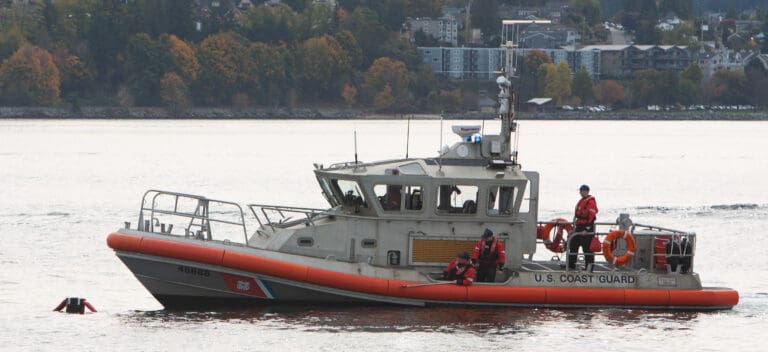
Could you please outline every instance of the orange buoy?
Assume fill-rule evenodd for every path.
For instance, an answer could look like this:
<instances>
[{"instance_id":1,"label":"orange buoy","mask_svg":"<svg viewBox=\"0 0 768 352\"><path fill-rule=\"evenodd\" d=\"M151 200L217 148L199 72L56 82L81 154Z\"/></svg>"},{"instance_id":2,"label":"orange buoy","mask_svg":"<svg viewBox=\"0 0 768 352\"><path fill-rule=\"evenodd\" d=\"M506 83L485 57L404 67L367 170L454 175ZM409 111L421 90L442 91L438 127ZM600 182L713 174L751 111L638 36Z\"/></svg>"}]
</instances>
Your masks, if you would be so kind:
<instances>
[{"instance_id":1,"label":"orange buoy","mask_svg":"<svg viewBox=\"0 0 768 352\"><path fill-rule=\"evenodd\" d=\"M626 265L629 260L633 257L636 249L634 237L632 235L629 231L621 230L616 230L609 233L602 242L602 249L604 257L606 261L616 266L621 266ZM611 243L618 238L624 239L627 244L627 252L623 255L619 257L614 256L611 247Z\"/></svg>"},{"instance_id":2,"label":"orange buoy","mask_svg":"<svg viewBox=\"0 0 768 352\"><path fill-rule=\"evenodd\" d=\"M565 219L561 218L550 220L556 223L551 223L544 226L541 231L541 238L548 249L555 253L562 253L565 249L563 238L563 231L569 233L573 230L573 226ZM555 232L554 240L550 241L550 234L554 228Z\"/></svg>"}]
</instances>

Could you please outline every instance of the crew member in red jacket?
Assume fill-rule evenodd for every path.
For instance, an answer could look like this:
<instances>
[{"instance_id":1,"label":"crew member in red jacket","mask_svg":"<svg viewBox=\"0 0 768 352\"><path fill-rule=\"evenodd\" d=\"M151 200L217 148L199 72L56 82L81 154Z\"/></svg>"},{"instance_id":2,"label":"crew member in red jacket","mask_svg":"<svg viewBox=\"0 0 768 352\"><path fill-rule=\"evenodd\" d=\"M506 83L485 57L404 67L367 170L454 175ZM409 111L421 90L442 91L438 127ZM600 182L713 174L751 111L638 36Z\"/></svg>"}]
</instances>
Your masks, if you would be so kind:
<instances>
[{"instance_id":1,"label":"crew member in red jacket","mask_svg":"<svg viewBox=\"0 0 768 352\"><path fill-rule=\"evenodd\" d=\"M496 238L490 229L486 228L481 238L477 243L472 255L472 259L478 263L477 278L477 282L495 282L496 270L502 270L505 262L505 253L503 243Z\"/></svg>"},{"instance_id":2,"label":"crew member in red jacket","mask_svg":"<svg viewBox=\"0 0 768 352\"><path fill-rule=\"evenodd\" d=\"M596 216L598 212L595 198L589 194L590 188L586 185L582 185L579 190L581 197L576 206L575 211L575 217L574 221L575 225L574 234L569 243L569 253L567 257L567 262L568 268L572 270L576 268L576 264L579 246L581 247L585 258L585 269L591 270L594 262L594 254L590 249L590 245L594 237Z\"/></svg>"},{"instance_id":3,"label":"crew member in red jacket","mask_svg":"<svg viewBox=\"0 0 768 352\"><path fill-rule=\"evenodd\" d=\"M461 253L449 263L444 270L443 278L447 280L455 280L457 285L469 286L473 284L476 277L476 271L470 260L470 256L468 252Z\"/></svg>"}]
</instances>

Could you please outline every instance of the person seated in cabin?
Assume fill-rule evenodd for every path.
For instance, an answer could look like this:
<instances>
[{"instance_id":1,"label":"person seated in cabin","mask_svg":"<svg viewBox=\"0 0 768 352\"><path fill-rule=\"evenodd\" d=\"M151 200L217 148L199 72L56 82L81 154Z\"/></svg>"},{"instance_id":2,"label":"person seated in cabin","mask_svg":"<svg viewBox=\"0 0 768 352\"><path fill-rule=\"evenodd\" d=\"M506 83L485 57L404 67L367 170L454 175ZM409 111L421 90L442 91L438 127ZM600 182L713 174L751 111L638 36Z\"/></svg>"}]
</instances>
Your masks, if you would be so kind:
<instances>
[{"instance_id":1,"label":"person seated in cabin","mask_svg":"<svg viewBox=\"0 0 768 352\"><path fill-rule=\"evenodd\" d=\"M472 255L472 260L478 263L477 278L477 282L495 282L496 270L502 270L505 262L505 250L502 242L498 240L491 229L486 228L481 238L477 243Z\"/></svg>"},{"instance_id":2,"label":"person seated in cabin","mask_svg":"<svg viewBox=\"0 0 768 352\"><path fill-rule=\"evenodd\" d=\"M391 211L396 210L400 210L401 200L402 198L401 193L402 185L387 185L387 190L384 196L380 198L381 203L384 210Z\"/></svg>"},{"instance_id":3,"label":"person seated in cabin","mask_svg":"<svg viewBox=\"0 0 768 352\"><path fill-rule=\"evenodd\" d=\"M470 256L468 252L464 252L460 254L449 263L444 270L443 275L444 280L454 281L455 279L457 285L468 286L472 285L474 283L476 276L476 271L470 260Z\"/></svg>"}]
</instances>

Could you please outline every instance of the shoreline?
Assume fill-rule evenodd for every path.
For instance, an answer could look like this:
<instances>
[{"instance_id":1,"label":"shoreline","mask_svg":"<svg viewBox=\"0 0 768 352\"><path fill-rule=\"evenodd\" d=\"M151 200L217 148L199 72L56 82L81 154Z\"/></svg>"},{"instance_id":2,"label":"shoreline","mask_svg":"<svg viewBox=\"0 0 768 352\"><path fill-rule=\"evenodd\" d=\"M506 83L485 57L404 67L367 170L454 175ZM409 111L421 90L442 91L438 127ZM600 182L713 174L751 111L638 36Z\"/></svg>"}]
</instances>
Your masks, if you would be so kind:
<instances>
[{"instance_id":1,"label":"shoreline","mask_svg":"<svg viewBox=\"0 0 768 352\"><path fill-rule=\"evenodd\" d=\"M285 108L200 108L172 109L153 107L84 107L77 111L67 108L35 107L0 107L0 119L330 119L404 120L409 118L416 120L440 120L440 114L400 114L383 114L361 109L304 108L291 109ZM650 120L654 121L673 120L690 120L755 121L768 120L768 111L641 111L625 110L604 112L558 111L547 112L518 112L518 119L523 120ZM467 112L465 113L447 113L443 115L445 119L469 119L476 120L497 118L495 113Z\"/></svg>"}]
</instances>

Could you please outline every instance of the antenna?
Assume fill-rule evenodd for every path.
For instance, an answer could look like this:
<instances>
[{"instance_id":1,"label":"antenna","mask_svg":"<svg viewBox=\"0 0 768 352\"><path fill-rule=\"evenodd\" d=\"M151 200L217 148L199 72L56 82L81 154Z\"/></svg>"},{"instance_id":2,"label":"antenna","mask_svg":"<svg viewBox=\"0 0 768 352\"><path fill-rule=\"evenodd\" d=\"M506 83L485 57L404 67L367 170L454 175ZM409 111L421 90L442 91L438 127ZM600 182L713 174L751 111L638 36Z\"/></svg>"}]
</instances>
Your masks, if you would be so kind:
<instances>
[{"instance_id":1,"label":"antenna","mask_svg":"<svg viewBox=\"0 0 768 352\"><path fill-rule=\"evenodd\" d=\"M357 134L355 129L354 134L354 150L355 164L358 164L358 160L357 145Z\"/></svg>"},{"instance_id":2,"label":"antenna","mask_svg":"<svg viewBox=\"0 0 768 352\"><path fill-rule=\"evenodd\" d=\"M438 172L440 173L442 168L441 157L442 159L443 132L443 113L441 110L440 121L440 137L438 153L438 163L439 167Z\"/></svg>"},{"instance_id":3,"label":"antenna","mask_svg":"<svg viewBox=\"0 0 768 352\"><path fill-rule=\"evenodd\" d=\"M407 125L406 146L406 151L405 158L408 159L409 155L409 145L410 127L411 115L408 116Z\"/></svg>"}]
</instances>

